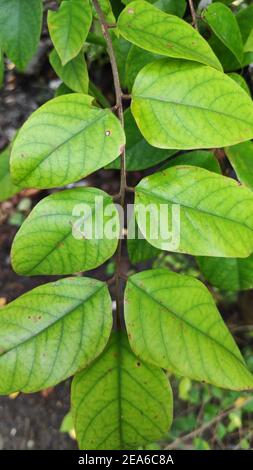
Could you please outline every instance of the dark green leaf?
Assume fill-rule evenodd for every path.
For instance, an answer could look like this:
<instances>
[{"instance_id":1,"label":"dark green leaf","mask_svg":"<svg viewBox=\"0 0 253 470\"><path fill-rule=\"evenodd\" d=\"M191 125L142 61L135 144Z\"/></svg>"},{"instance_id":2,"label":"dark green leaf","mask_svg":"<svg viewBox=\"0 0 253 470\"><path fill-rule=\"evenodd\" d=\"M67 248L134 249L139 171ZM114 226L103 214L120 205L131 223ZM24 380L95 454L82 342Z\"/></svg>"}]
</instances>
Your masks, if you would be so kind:
<instances>
[{"instance_id":1,"label":"dark green leaf","mask_svg":"<svg viewBox=\"0 0 253 470\"><path fill-rule=\"evenodd\" d=\"M159 169L161 170L175 166L180 165L189 165L203 168L210 171L217 173L222 173L218 162L214 155L214 153L210 151L198 150L190 152L181 154L171 159L164 165Z\"/></svg>"},{"instance_id":2,"label":"dark green leaf","mask_svg":"<svg viewBox=\"0 0 253 470\"><path fill-rule=\"evenodd\" d=\"M0 43L4 51L20 70L24 70L26 66L36 51L39 41L42 24L42 0L0 0Z\"/></svg>"},{"instance_id":3,"label":"dark green leaf","mask_svg":"<svg viewBox=\"0 0 253 470\"><path fill-rule=\"evenodd\" d=\"M240 259L240 258L225 259L209 257L198 257L197 261L202 272L207 281L208 281L214 286L222 290L234 291L245 290L253 287L253 254L247 258Z\"/></svg>"},{"instance_id":4,"label":"dark green leaf","mask_svg":"<svg viewBox=\"0 0 253 470\"><path fill-rule=\"evenodd\" d=\"M210 4L203 14L203 17L215 34L224 44L235 56L240 63L242 63L243 57L243 45L242 38L239 26L237 22L236 18L232 12L227 6L219 2Z\"/></svg>"},{"instance_id":5,"label":"dark green leaf","mask_svg":"<svg viewBox=\"0 0 253 470\"><path fill-rule=\"evenodd\" d=\"M64 66L63 66L59 57L55 49L51 53L49 57L50 63L61 80L73 91L82 93L87 94L89 86L89 80L86 62L82 51L76 57L71 60Z\"/></svg>"},{"instance_id":6,"label":"dark green leaf","mask_svg":"<svg viewBox=\"0 0 253 470\"><path fill-rule=\"evenodd\" d=\"M5 150L0 153L0 201L6 200L7 199L12 196L19 191L20 191L21 188L15 185L12 181L10 177L9 160L10 162L10 151L12 150L8 146Z\"/></svg>"},{"instance_id":7,"label":"dark green leaf","mask_svg":"<svg viewBox=\"0 0 253 470\"><path fill-rule=\"evenodd\" d=\"M126 165L128 171L133 171L142 170L153 166L165 160L175 154L178 150L165 150L156 148L148 144L141 134L135 122L131 112L130 108L125 111L124 115L125 123L126 145ZM108 167L113 168L120 169L120 158L111 163Z\"/></svg>"},{"instance_id":8,"label":"dark green leaf","mask_svg":"<svg viewBox=\"0 0 253 470\"><path fill-rule=\"evenodd\" d=\"M225 150L227 156L237 175L239 180L253 191L253 142L249 141L231 147L227 147Z\"/></svg>"}]
</instances>

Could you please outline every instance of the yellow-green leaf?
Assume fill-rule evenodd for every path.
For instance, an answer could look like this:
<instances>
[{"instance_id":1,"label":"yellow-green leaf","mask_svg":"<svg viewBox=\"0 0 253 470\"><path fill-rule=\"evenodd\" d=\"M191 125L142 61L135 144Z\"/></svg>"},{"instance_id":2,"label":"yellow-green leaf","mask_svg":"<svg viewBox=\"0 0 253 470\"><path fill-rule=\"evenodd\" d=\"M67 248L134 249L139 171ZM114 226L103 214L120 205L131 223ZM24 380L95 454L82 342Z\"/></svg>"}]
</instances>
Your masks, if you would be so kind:
<instances>
[{"instance_id":1,"label":"yellow-green leaf","mask_svg":"<svg viewBox=\"0 0 253 470\"><path fill-rule=\"evenodd\" d=\"M253 138L253 103L251 99L239 85L226 75L216 70L206 66L185 61L162 59L147 65L139 72L133 88L131 109L139 128L146 139L150 144L160 148L190 149L220 147L235 144Z\"/></svg>"},{"instance_id":2,"label":"yellow-green leaf","mask_svg":"<svg viewBox=\"0 0 253 470\"><path fill-rule=\"evenodd\" d=\"M208 290L202 283L192 277L171 272L165 269L153 269L133 275L129 278L125 293L125 315L127 330L131 347L137 356L150 363L164 368L183 376L233 390L253 388L253 377L246 367L243 359L238 348L224 323Z\"/></svg>"},{"instance_id":3,"label":"yellow-green leaf","mask_svg":"<svg viewBox=\"0 0 253 470\"><path fill-rule=\"evenodd\" d=\"M129 3L118 18L118 26L120 34L126 39L136 45L151 52L171 57L186 59L208 65L222 71L222 66L209 45L201 35L190 25L176 16L165 13L154 6L142 0L139 0Z\"/></svg>"}]
</instances>

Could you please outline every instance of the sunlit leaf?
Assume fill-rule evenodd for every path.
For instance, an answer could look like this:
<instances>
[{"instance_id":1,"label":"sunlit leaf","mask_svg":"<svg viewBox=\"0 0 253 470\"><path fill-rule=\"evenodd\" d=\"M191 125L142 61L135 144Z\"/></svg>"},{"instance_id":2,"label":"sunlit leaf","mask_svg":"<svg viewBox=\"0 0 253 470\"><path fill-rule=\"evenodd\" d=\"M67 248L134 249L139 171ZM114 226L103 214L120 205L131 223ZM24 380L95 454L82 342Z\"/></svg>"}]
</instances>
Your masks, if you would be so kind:
<instances>
[{"instance_id":1,"label":"sunlit leaf","mask_svg":"<svg viewBox=\"0 0 253 470\"><path fill-rule=\"evenodd\" d=\"M151 52L171 57L186 59L206 64L221 70L222 68L218 60L209 45L199 33L190 25L176 16L165 13L154 6L142 0L137 0L129 4L120 15L118 21L118 26L120 34L127 40L140 47Z\"/></svg>"},{"instance_id":2,"label":"sunlit leaf","mask_svg":"<svg viewBox=\"0 0 253 470\"><path fill-rule=\"evenodd\" d=\"M253 251L253 194L249 189L240 187L236 181L201 168L183 165L170 168L143 179L136 187L136 218L141 231L147 240L155 247L166 250L204 256L239 257L248 257Z\"/></svg>"},{"instance_id":3,"label":"sunlit leaf","mask_svg":"<svg viewBox=\"0 0 253 470\"><path fill-rule=\"evenodd\" d=\"M21 129L13 146L11 157L11 171L13 179L17 184L21 183L27 187L48 188L63 185L74 182L104 166L112 161L121 153L121 149L125 142L125 136L119 121L113 113L108 109L103 110L91 105L92 97L76 93L58 97L48 102L32 114Z\"/></svg>"},{"instance_id":4,"label":"sunlit leaf","mask_svg":"<svg viewBox=\"0 0 253 470\"><path fill-rule=\"evenodd\" d=\"M90 28L92 20L92 12L90 2L86 0L65 0L61 2L58 11L48 11L48 27L51 38L57 52L62 62L62 65L64 65L79 54Z\"/></svg>"},{"instance_id":5,"label":"sunlit leaf","mask_svg":"<svg viewBox=\"0 0 253 470\"><path fill-rule=\"evenodd\" d=\"M230 389L248 389L253 387L253 377L247 369L238 348L223 321L207 288L197 280L189 276L174 273L164 269L153 270L137 273L129 278L125 294L125 312L126 323L130 344L137 356L150 363L194 379Z\"/></svg>"},{"instance_id":6,"label":"sunlit leaf","mask_svg":"<svg viewBox=\"0 0 253 470\"><path fill-rule=\"evenodd\" d=\"M172 419L172 394L168 379L160 369L146 364L138 359L131 351L126 337L121 333L113 333L108 349L89 368L81 372L74 378L72 386L72 410L78 443L81 449L99 450L134 449L163 437L170 427Z\"/></svg>"},{"instance_id":7,"label":"sunlit leaf","mask_svg":"<svg viewBox=\"0 0 253 470\"><path fill-rule=\"evenodd\" d=\"M1 373L0 394L9 394L16 391L33 392L52 386L72 375L80 369L86 366L102 352L109 338L112 325L111 306L111 300L106 284L94 279L76 277L61 280L38 287L23 295L0 310L0 369Z\"/></svg>"},{"instance_id":8,"label":"sunlit leaf","mask_svg":"<svg viewBox=\"0 0 253 470\"><path fill-rule=\"evenodd\" d=\"M219 147L235 144L253 138L253 104L251 99L232 79L220 72L209 67L184 61L162 59L147 65L139 72L133 88L131 109L140 130L149 143L160 148L169 148L186 149Z\"/></svg>"},{"instance_id":9,"label":"sunlit leaf","mask_svg":"<svg viewBox=\"0 0 253 470\"><path fill-rule=\"evenodd\" d=\"M25 221L15 237L12 247L12 262L14 269L17 273L25 275L50 274L70 274L77 272L90 270L100 265L113 255L117 247L119 230L118 212L112 204L112 198L101 190L94 188L85 188L81 187L55 193L40 201ZM108 230L110 238L106 236L106 230ZM110 212L110 207L114 207L114 211Z\"/></svg>"}]
</instances>

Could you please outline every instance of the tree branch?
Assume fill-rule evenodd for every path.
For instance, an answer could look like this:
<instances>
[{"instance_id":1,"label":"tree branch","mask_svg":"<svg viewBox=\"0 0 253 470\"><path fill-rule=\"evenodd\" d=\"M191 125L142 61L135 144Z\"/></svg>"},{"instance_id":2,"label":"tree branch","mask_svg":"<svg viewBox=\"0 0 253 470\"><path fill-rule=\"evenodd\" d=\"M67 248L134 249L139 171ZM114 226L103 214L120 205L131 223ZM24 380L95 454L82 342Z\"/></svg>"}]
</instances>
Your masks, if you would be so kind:
<instances>
[{"instance_id":1,"label":"tree branch","mask_svg":"<svg viewBox=\"0 0 253 470\"><path fill-rule=\"evenodd\" d=\"M98 0L93 0L94 7L97 13L102 32L105 39L112 70L116 100L115 110L124 130L124 119L122 97L124 96L121 88L117 64L109 29L110 25L108 25ZM117 324L119 328L121 327L120 314L121 309L120 288L121 268L122 246L122 240L120 236L116 256L116 270L115 277L116 293L117 315ZM121 206L124 207L126 190L127 185L126 182L126 164L125 145L121 151L120 157L121 163L120 189L119 196Z\"/></svg>"},{"instance_id":2,"label":"tree branch","mask_svg":"<svg viewBox=\"0 0 253 470\"><path fill-rule=\"evenodd\" d=\"M195 29L198 30L197 17L194 6L193 1L194 0L188 0L189 6L191 13L192 19L192 23Z\"/></svg>"}]
</instances>

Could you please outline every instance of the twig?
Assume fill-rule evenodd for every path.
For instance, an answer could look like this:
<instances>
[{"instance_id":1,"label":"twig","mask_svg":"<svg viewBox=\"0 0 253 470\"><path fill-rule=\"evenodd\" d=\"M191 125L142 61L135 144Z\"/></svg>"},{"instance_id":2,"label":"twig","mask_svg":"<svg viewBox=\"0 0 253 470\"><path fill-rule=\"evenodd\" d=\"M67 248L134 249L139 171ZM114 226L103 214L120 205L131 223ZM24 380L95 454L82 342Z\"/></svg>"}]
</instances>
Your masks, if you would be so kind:
<instances>
[{"instance_id":1,"label":"twig","mask_svg":"<svg viewBox=\"0 0 253 470\"><path fill-rule=\"evenodd\" d=\"M194 0L188 0L189 6L191 13L192 19L192 23L195 29L198 30L197 17L194 6L193 1Z\"/></svg>"},{"instance_id":2,"label":"twig","mask_svg":"<svg viewBox=\"0 0 253 470\"><path fill-rule=\"evenodd\" d=\"M109 28L98 0L93 0L93 3L98 16L99 21L107 46L108 53L111 65L113 77L116 100L115 110L123 128L124 128L124 119L122 97L123 95L120 83L119 74L112 42L110 34L108 30ZM117 320L117 325L119 329L121 326L121 320L120 313L121 309L120 288L122 247L122 238L120 235L116 256L116 265L115 282L116 288ZM124 207L126 190L126 162L125 145L121 150L120 158L121 162L120 189L119 196L120 194L120 203L122 207Z\"/></svg>"},{"instance_id":3,"label":"twig","mask_svg":"<svg viewBox=\"0 0 253 470\"><path fill-rule=\"evenodd\" d=\"M237 410L252 402L253 398L249 398L249 399L240 404L231 407L219 415L215 417L210 421L208 423L204 423L203 425L191 432L183 436L178 438L173 442L166 447L165 450L170 450L179 448L180 444L194 438L199 435L201 434L215 424L223 419L228 416L231 411Z\"/></svg>"}]
</instances>

